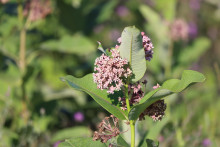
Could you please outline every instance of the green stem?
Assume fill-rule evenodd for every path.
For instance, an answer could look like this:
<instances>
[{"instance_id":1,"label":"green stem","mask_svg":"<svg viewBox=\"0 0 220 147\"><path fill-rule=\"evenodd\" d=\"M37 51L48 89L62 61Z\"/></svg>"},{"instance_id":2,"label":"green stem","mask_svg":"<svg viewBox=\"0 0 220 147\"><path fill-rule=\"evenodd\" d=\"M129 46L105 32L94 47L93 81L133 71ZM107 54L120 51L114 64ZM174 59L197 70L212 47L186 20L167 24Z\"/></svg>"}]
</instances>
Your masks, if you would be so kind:
<instances>
[{"instance_id":1,"label":"green stem","mask_svg":"<svg viewBox=\"0 0 220 147\"><path fill-rule=\"evenodd\" d=\"M135 147L135 121L131 120L128 122L130 122L131 136L131 147ZM125 92L126 104L128 113L129 113L131 109L130 106L128 92L128 85L125 85Z\"/></svg>"},{"instance_id":2,"label":"green stem","mask_svg":"<svg viewBox=\"0 0 220 147\"><path fill-rule=\"evenodd\" d=\"M18 7L17 12L18 10L18 16L20 32L20 38L19 55L19 68L21 72L23 77L22 78L23 81L22 82L21 88L22 98L22 106L23 108L22 115L26 124L29 118L29 112L27 108L28 102L28 100L26 94L25 84L24 79L26 67L26 23L24 23L23 10L22 0L18 0Z\"/></svg>"}]
</instances>

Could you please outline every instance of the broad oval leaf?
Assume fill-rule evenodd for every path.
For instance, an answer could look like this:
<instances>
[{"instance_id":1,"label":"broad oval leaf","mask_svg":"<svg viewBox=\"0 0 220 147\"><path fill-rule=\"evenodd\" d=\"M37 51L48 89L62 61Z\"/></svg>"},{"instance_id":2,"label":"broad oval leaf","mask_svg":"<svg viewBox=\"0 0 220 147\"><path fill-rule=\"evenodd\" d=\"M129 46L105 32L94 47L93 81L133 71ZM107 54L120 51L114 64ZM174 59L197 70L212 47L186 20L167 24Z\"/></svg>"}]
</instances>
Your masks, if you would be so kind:
<instances>
[{"instance_id":1,"label":"broad oval leaf","mask_svg":"<svg viewBox=\"0 0 220 147\"><path fill-rule=\"evenodd\" d=\"M107 145L103 143L102 143L99 141L93 141L92 138L74 138L72 139L68 139L58 145L58 147L107 147Z\"/></svg>"},{"instance_id":2,"label":"broad oval leaf","mask_svg":"<svg viewBox=\"0 0 220 147\"><path fill-rule=\"evenodd\" d=\"M43 50L54 51L65 53L71 53L79 55L83 55L88 54L92 52L96 51L95 46L91 41L84 36L77 34L73 36L71 36L67 35L62 37L60 40L49 40L43 43L42 43L41 47Z\"/></svg>"},{"instance_id":3,"label":"broad oval leaf","mask_svg":"<svg viewBox=\"0 0 220 147\"><path fill-rule=\"evenodd\" d=\"M127 116L123 110L119 107L119 104L115 103L118 99L118 96L116 95L108 95L107 91L98 89L96 84L93 82L93 78L92 74L88 74L82 78L76 78L72 76L69 75L60 79L63 81L72 88L83 91L87 93L98 103L109 112L119 119L124 120L128 117Z\"/></svg>"},{"instance_id":4,"label":"broad oval leaf","mask_svg":"<svg viewBox=\"0 0 220 147\"><path fill-rule=\"evenodd\" d=\"M69 138L84 137L90 137L92 134L91 130L87 127L82 126L78 126L78 127L67 128L57 132L54 134L51 140L52 143L63 140Z\"/></svg>"},{"instance_id":5,"label":"broad oval leaf","mask_svg":"<svg viewBox=\"0 0 220 147\"><path fill-rule=\"evenodd\" d=\"M150 92L143 97L138 105L134 106L129 113L128 118L129 116L129 120L137 120L140 114L149 106L153 103L165 97L174 93L180 92L189 86L190 84L198 82L203 82L205 79L204 75L196 71L190 70L185 70L182 75L181 80L177 79L172 79L165 81L163 85L161 87Z\"/></svg>"},{"instance_id":6,"label":"broad oval leaf","mask_svg":"<svg viewBox=\"0 0 220 147\"><path fill-rule=\"evenodd\" d=\"M135 77L131 80L134 82L138 81L139 80L143 77L145 72L147 68L146 65L145 54L143 46L141 33L138 29L133 26L134 27L126 27L123 31L121 37L121 44L119 48L121 57L128 60L133 72L134 76Z\"/></svg>"}]
</instances>

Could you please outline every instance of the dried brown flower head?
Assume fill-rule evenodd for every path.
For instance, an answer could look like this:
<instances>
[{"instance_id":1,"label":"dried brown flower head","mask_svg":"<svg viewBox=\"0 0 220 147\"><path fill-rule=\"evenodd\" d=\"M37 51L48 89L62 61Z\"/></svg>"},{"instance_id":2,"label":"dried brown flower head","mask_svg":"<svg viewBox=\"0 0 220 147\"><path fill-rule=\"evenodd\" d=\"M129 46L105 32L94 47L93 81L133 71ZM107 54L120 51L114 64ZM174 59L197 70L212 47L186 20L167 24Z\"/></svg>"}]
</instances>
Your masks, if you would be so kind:
<instances>
[{"instance_id":1,"label":"dried brown flower head","mask_svg":"<svg viewBox=\"0 0 220 147\"><path fill-rule=\"evenodd\" d=\"M106 143L107 141L113 137L115 137L121 133L119 130L119 125L118 120L119 122L118 118L117 118L112 115L109 117L105 117L103 121L98 125L98 129L100 130L94 132L93 140L96 141L94 140L98 141L96 140L101 140L102 143ZM113 123L113 125L111 125L110 121L110 117Z\"/></svg>"}]
</instances>

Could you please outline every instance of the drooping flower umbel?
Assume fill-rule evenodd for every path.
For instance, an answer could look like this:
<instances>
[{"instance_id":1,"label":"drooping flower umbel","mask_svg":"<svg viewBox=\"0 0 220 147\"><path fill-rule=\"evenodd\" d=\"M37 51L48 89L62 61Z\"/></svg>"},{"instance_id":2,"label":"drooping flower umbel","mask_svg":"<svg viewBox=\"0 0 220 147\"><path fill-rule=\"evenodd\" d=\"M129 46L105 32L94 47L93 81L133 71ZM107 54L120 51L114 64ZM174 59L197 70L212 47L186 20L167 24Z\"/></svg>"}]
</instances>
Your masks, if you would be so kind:
<instances>
[{"instance_id":1,"label":"drooping flower umbel","mask_svg":"<svg viewBox=\"0 0 220 147\"><path fill-rule=\"evenodd\" d=\"M118 118L117 118L112 115L109 117L105 117L102 121L98 126L99 130L94 132L93 140L101 140L101 142L105 143L110 139L114 137L115 137L121 133L119 129L119 125L118 120L119 122ZM112 126L111 121L112 120L113 124ZM111 120L110 119L111 117Z\"/></svg>"},{"instance_id":2,"label":"drooping flower umbel","mask_svg":"<svg viewBox=\"0 0 220 147\"><path fill-rule=\"evenodd\" d=\"M165 114L166 106L165 102L163 101L165 100L159 100L155 102L145 109L143 113L140 114L139 119L140 120L145 120L145 117L146 115L150 117L155 121L161 120ZM156 86L153 86L153 89L156 89L160 87L160 84L159 86L158 82Z\"/></svg>"},{"instance_id":3,"label":"drooping flower umbel","mask_svg":"<svg viewBox=\"0 0 220 147\"><path fill-rule=\"evenodd\" d=\"M127 77L131 76L132 72L130 69L128 65L128 61L125 59L123 59L120 57L118 49L111 49L110 52L111 52L111 56L108 56L103 53L100 57L95 60L95 66L93 75L93 79L96 84L97 84L97 88L102 89L100 90L107 89L108 89L107 93L113 94L115 90L116 91L119 91L124 84L123 78L129 78Z\"/></svg>"}]
</instances>

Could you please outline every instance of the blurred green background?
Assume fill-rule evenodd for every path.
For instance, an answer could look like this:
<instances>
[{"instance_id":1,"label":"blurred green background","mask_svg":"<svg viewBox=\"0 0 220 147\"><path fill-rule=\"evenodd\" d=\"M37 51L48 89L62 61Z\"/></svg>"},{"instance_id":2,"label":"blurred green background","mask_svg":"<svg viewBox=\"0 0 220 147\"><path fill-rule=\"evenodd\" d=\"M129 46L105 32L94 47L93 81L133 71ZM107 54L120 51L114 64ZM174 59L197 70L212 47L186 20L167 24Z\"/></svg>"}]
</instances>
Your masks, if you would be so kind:
<instances>
[{"instance_id":1,"label":"blurred green background","mask_svg":"<svg viewBox=\"0 0 220 147\"><path fill-rule=\"evenodd\" d=\"M113 0L109 1L103 0L33 0L29 1L23 0L0 0L0 141L0 147L21 146L39 147L57 146L60 141L71 137L92 136L93 131L97 129L97 125L108 113L102 108L89 96L84 93L70 89L58 79L66 74L81 77L93 71L95 58L101 54L97 49L97 41L101 42L104 48L114 47L124 27L134 25L150 37L154 45L154 52L153 59L148 64L148 69L146 75L148 81L146 92L152 90L153 85L160 84L168 78L179 78L184 69L191 69L202 72L208 78L204 83L195 85L178 95L173 95L166 99L167 106L166 115L162 121L154 122L149 118L137 123L137 140L141 140L143 137L158 140L162 147L181 146L216 147L220 146L220 103L219 99L220 77L220 71L219 66L220 58L220 0L214 0ZM129 133L125 132L123 137L129 142ZM125 124L121 123L124 132L128 129Z\"/></svg>"}]
</instances>

